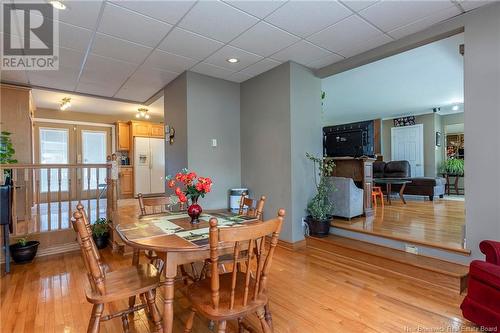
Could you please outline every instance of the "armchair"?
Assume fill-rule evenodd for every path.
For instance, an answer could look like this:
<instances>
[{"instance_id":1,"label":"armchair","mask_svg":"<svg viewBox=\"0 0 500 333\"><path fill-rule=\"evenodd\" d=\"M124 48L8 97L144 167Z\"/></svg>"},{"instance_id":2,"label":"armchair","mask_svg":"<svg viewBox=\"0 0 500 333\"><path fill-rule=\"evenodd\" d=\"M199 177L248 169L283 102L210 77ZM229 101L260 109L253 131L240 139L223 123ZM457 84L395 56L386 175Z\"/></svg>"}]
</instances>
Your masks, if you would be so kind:
<instances>
[{"instance_id":1,"label":"armchair","mask_svg":"<svg viewBox=\"0 0 500 333\"><path fill-rule=\"evenodd\" d=\"M363 189L358 188L355 184L352 178L336 177L330 177L326 180L332 185L333 190L329 192L330 199L333 203L334 206L333 215L350 219L353 217L358 216L363 214Z\"/></svg>"},{"instance_id":2,"label":"armchair","mask_svg":"<svg viewBox=\"0 0 500 333\"><path fill-rule=\"evenodd\" d=\"M486 328L497 329L500 327L500 242L490 241L487 240L480 243L480 251L486 255L486 261L475 260L471 262L469 272L468 293L461 305L463 316L476 324Z\"/></svg>"}]
</instances>

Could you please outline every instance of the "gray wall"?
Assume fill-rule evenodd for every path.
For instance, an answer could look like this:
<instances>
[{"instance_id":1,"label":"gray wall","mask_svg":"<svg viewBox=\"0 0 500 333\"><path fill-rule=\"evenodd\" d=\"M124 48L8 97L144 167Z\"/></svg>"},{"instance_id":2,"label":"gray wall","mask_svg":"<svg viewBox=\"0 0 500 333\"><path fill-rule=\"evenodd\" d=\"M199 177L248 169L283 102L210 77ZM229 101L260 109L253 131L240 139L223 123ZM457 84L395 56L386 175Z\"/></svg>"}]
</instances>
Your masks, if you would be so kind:
<instances>
[{"instance_id":1,"label":"gray wall","mask_svg":"<svg viewBox=\"0 0 500 333\"><path fill-rule=\"evenodd\" d=\"M292 241L294 242L303 239L302 218L305 214L307 203L316 193L314 178L315 170L312 162L305 158L305 153L308 152L318 156L322 156L322 132L321 109L321 80L315 76L311 71L304 67L295 63L291 63L290 81L291 87L291 108L290 112L291 118L291 172L292 176L291 180L292 184L292 220L288 220L292 225Z\"/></svg>"},{"instance_id":2,"label":"gray wall","mask_svg":"<svg viewBox=\"0 0 500 333\"><path fill-rule=\"evenodd\" d=\"M171 145L167 143L165 145L165 155L166 161L165 166L167 175L173 175L175 174L188 165L187 148L187 80L186 73L184 73L168 84L164 90L164 118L165 124L175 128L175 142Z\"/></svg>"},{"instance_id":3,"label":"gray wall","mask_svg":"<svg viewBox=\"0 0 500 333\"><path fill-rule=\"evenodd\" d=\"M497 137L500 120L500 3L493 3L397 41L382 46L343 62L326 67L318 71L318 75L324 77L394 53L447 35L451 32L459 32L462 28L465 33L464 75L465 81L465 150L467 155L465 161L467 176L465 180L467 193L466 208L466 229L467 246L472 252L471 257L463 257L464 262L483 257L479 250L479 242L484 239L500 239L500 192L496 189L500 188L500 178L490 176L496 174L500 160L500 143Z\"/></svg>"},{"instance_id":4,"label":"gray wall","mask_svg":"<svg viewBox=\"0 0 500 333\"><path fill-rule=\"evenodd\" d=\"M202 207L209 209L223 208L228 207L228 190L233 187L240 187L241 183L240 146L240 89L239 84L187 71L187 164L190 169L205 177L211 177L214 183L211 192L201 201ZM217 147L212 147L212 139L217 139Z\"/></svg>"},{"instance_id":5,"label":"gray wall","mask_svg":"<svg viewBox=\"0 0 500 333\"><path fill-rule=\"evenodd\" d=\"M287 215L280 238L290 241L294 238L290 221L291 209L291 164L290 119L290 63L285 63L265 73L246 81L241 84L241 165L242 185L248 187L251 191L252 196L257 197L266 194L265 218L270 218L276 215L279 208L285 208Z\"/></svg>"},{"instance_id":6,"label":"gray wall","mask_svg":"<svg viewBox=\"0 0 500 333\"><path fill-rule=\"evenodd\" d=\"M291 242L303 240L302 221L308 201L314 194L314 172L312 164L304 158L306 152L321 154L321 105L320 100L321 84L311 71L300 65L288 62L241 84L241 147L242 183L250 188L254 196L266 195L268 199L265 210L267 219L274 216L279 208L285 208L287 212L286 221L279 239Z\"/></svg>"}]
</instances>

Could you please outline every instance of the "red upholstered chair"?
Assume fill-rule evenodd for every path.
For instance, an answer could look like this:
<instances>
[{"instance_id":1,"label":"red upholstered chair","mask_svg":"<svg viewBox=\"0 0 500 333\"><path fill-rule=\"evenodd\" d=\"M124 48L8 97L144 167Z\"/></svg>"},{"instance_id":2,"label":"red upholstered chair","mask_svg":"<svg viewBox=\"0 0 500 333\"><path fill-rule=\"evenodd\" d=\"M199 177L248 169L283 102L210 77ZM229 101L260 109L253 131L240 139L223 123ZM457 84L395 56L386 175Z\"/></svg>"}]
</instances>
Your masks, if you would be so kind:
<instances>
[{"instance_id":1,"label":"red upholstered chair","mask_svg":"<svg viewBox=\"0 0 500 333\"><path fill-rule=\"evenodd\" d=\"M498 330L500 327L500 242L490 241L487 240L480 243L480 251L486 255L486 261L474 260L470 265L468 287L468 293L461 305L463 316L469 320L480 326Z\"/></svg>"}]
</instances>

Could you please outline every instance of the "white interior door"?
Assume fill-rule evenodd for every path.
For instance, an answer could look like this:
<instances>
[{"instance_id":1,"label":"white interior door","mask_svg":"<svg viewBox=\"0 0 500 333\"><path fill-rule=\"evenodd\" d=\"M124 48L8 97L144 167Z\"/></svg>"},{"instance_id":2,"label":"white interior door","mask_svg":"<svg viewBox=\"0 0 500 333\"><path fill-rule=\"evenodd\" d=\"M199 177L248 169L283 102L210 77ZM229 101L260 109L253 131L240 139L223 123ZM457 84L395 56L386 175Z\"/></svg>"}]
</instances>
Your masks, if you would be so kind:
<instances>
[{"instance_id":1,"label":"white interior door","mask_svg":"<svg viewBox=\"0 0 500 333\"><path fill-rule=\"evenodd\" d=\"M395 161L398 160L407 160L410 164L412 177L424 177L424 161L423 138L423 124L416 124L418 125L409 126L395 127L391 128L391 160Z\"/></svg>"},{"instance_id":2,"label":"white interior door","mask_svg":"<svg viewBox=\"0 0 500 333\"><path fill-rule=\"evenodd\" d=\"M107 150L108 145L107 141L108 131L81 130L81 141L82 145L81 152L82 164L106 164ZM106 178L107 176L106 169L100 168L97 176L97 169L90 169L90 175L88 175L89 169L83 169L82 184L83 182L83 190L95 190L99 184L106 184ZM99 179L96 178L99 176Z\"/></svg>"},{"instance_id":3,"label":"white interior door","mask_svg":"<svg viewBox=\"0 0 500 333\"><path fill-rule=\"evenodd\" d=\"M165 193L165 164L164 143L164 139L154 139L150 139L151 163L151 193Z\"/></svg>"}]
</instances>

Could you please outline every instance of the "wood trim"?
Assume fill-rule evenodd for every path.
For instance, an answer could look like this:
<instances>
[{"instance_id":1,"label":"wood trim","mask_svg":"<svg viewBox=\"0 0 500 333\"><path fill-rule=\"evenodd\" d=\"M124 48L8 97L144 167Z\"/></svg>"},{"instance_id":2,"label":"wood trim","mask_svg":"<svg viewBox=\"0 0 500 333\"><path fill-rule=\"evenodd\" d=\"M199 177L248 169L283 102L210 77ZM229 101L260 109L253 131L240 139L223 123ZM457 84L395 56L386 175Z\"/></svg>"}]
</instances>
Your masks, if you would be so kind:
<instances>
[{"instance_id":1,"label":"wood trim","mask_svg":"<svg viewBox=\"0 0 500 333\"><path fill-rule=\"evenodd\" d=\"M91 126L102 127L110 127L110 128L114 127L114 124L101 123L87 122L83 121L65 120L59 119L39 118L33 118L34 123L35 122L45 122L62 124L81 125Z\"/></svg>"},{"instance_id":2,"label":"wood trim","mask_svg":"<svg viewBox=\"0 0 500 333\"><path fill-rule=\"evenodd\" d=\"M36 257L42 257L51 255L67 253L80 250L80 248L77 242L75 240L75 242L59 245L48 248L43 248L38 251ZM5 263L5 259L2 254L0 259L0 263Z\"/></svg>"},{"instance_id":3,"label":"wood trim","mask_svg":"<svg viewBox=\"0 0 500 333\"><path fill-rule=\"evenodd\" d=\"M107 164L0 164L0 169L40 169L55 168L53 169L60 168L111 168L111 165Z\"/></svg>"},{"instance_id":4,"label":"wood trim","mask_svg":"<svg viewBox=\"0 0 500 333\"><path fill-rule=\"evenodd\" d=\"M470 256L472 250L466 249L460 249L447 246L435 243L398 236L388 234L375 231L371 231L360 229L356 229L351 227L347 224L344 226L339 223L331 222L331 227L336 228L342 229L357 233L361 233L380 237L414 244L418 244L426 246L431 248L435 248L462 255L466 256Z\"/></svg>"},{"instance_id":5,"label":"wood trim","mask_svg":"<svg viewBox=\"0 0 500 333\"><path fill-rule=\"evenodd\" d=\"M298 251L298 250L306 248L307 244L305 239L295 242L292 243L290 242L279 239L278 242L277 246L278 246L285 249L293 251ZM270 241L270 237L267 237L267 240Z\"/></svg>"},{"instance_id":6,"label":"wood trim","mask_svg":"<svg viewBox=\"0 0 500 333\"><path fill-rule=\"evenodd\" d=\"M27 91L31 91L31 88L26 86L21 86L13 84L8 83L4 83L2 82L0 86L2 90L3 89L9 89L18 90Z\"/></svg>"}]
</instances>

